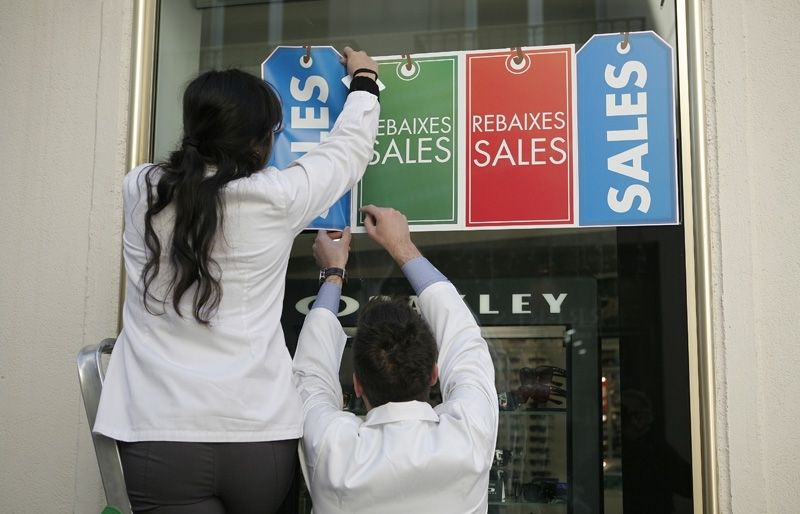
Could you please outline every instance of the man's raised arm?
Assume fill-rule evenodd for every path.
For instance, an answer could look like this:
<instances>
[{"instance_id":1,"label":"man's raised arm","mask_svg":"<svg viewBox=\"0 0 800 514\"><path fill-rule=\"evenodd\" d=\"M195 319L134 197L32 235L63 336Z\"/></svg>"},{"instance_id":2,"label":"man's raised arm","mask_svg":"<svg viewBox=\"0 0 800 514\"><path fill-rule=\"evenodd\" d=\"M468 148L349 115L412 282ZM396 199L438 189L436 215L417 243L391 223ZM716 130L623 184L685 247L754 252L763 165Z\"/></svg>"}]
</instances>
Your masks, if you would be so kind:
<instances>
[{"instance_id":1,"label":"man's raised arm","mask_svg":"<svg viewBox=\"0 0 800 514\"><path fill-rule=\"evenodd\" d=\"M494 381L494 369L488 347L472 314L453 285L428 260L423 257L411 240L407 220L403 214L394 209L366 206L361 210L366 214L365 221L366 231L371 238L387 250L402 269L418 296L418 304L424 317L431 327L439 349L439 377L444 401L452 406L458 404L487 437L493 447L497 429L498 415L497 397Z\"/></svg>"},{"instance_id":2,"label":"man's raised arm","mask_svg":"<svg viewBox=\"0 0 800 514\"><path fill-rule=\"evenodd\" d=\"M303 448L308 474L307 479L311 478L325 432L333 419L342 415L342 391L338 372L346 341L346 337L336 315L341 294L342 278L336 275L329 275L322 285L312 308L306 318L299 336L297 348L293 362L294 380L303 401L304 422ZM347 261L351 236L348 227L337 240L323 231L319 231L313 247L315 257L322 268L345 268Z\"/></svg>"}]
</instances>

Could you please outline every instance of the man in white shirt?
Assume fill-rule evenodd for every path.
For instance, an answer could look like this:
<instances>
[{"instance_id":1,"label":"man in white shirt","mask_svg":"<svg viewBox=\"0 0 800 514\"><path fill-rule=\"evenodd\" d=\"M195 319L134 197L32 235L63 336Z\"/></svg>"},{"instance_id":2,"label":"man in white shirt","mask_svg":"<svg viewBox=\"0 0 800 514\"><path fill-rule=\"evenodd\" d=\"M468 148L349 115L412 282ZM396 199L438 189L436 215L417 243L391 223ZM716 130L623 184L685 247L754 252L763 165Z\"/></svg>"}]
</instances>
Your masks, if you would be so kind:
<instances>
[{"instance_id":1,"label":"man in white shirt","mask_svg":"<svg viewBox=\"0 0 800 514\"><path fill-rule=\"evenodd\" d=\"M338 372L346 338L336 315L342 283L341 272L346 266L350 240L349 229L336 241L321 231L314 244L314 254L326 277L300 334L294 362L294 378L304 403L304 434L302 440L304 472L310 488L315 514L344 513L411 513L464 514L488 511L488 484L497 433L498 411L493 365L488 348L473 317L454 286L422 256L411 240L406 217L393 209L368 206L363 209L367 234L385 249L400 266L418 295L419 315L404 302L381 299L371 301L361 314L353 343L355 391L369 409L365 420L342 410L343 401ZM434 408L426 402L430 388L439 379L444 402Z\"/></svg>"}]
</instances>

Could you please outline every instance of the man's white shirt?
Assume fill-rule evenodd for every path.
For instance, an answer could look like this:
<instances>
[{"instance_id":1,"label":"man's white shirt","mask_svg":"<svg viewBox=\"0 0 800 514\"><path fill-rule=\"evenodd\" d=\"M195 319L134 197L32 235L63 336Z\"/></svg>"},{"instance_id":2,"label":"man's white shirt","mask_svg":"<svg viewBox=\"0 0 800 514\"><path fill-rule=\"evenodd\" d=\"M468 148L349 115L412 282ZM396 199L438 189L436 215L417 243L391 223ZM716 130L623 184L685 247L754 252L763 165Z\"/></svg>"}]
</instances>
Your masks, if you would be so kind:
<instances>
[{"instance_id":1,"label":"man's white shirt","mask_svg":"<svg viewBox=\"0 0 800 514\"><path fill-rule=\"evenodd\" d=\"M471 313L452 284L441 279L418 291L420 311L432 329L439 348L440 385L444 402L434 408L422 402L389 403L371 410L365 420L341 410L343 402L338 373L346 337L335 314L329 309L315 306L306 318L294 360L294 377L302 398L305 418L301 455L316 514L341 513L446 513L461 514L486 512L488 507L488 484L497 433L498 413L493 364L487 346ZM425 259L423 264L435 270Z\"/></svg>"}]
</instances>

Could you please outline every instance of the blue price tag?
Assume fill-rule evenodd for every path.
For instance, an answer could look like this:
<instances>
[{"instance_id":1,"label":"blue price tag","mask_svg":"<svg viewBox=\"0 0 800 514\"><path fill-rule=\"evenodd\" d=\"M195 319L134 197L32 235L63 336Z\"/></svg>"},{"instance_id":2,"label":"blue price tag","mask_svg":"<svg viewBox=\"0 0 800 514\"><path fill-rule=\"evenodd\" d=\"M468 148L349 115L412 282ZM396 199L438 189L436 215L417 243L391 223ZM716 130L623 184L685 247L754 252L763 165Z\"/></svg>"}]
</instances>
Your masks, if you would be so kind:
<instances>
[{"instance_id":1,"label":"blue price tag","mask_svg":"<svg viewBox=\"0 0 800 514\"><path fill-rule=\"evenodd\" d=\"M649 225L678 223L678 206L673 61L673 49L653 31L630 33L627 46L620 34L594 35L577 53L579 155L579 222L580 226L601 225Z\"/></svg>"},{"instance_id":2,"label":"blue price tag","mask_svg":"<svg viewBox=\"0 0 800 514\"><path fill-rule=\"evenodd\" d=\"M283 129L276 134L269 165L282 169L320 143L329 133L342 109L349 89L341 82L346 71L339 60L341 55L332 47L311 47L310 59L306 60L306 49L302 47L277 47L262 64L262 78L274 86L281 98L284 122ZM341 229L350 225L351 195L349 191L310 225L309 229Z\"/></svg>"}]
</instances>

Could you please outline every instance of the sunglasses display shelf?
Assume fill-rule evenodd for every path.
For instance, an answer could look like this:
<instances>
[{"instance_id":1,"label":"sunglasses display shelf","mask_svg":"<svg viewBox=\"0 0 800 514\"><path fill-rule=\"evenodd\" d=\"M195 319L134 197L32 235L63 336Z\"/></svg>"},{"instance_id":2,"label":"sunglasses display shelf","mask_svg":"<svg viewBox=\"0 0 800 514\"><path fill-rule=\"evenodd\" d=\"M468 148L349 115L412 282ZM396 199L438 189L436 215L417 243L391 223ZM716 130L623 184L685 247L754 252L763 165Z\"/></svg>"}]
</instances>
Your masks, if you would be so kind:
<instances>
[{"instance_id":1,"label":"sunglasses display shelf","mask_svg":"<svg viewBox=\"0 0 800 514\"><path fill-rule=\"evenodd\" d=\"M489 327L483 329L495 364L495 377L500 415L494 462L490 473L489 496L489 513L546 513L567 512L568 499L567 464L568 429L567 424L567 383L568 375L563 326Z\"/></svg>"}]
</instances>

